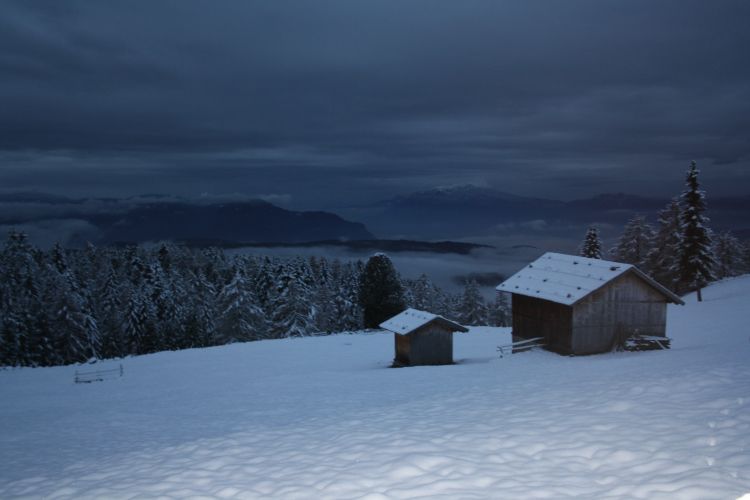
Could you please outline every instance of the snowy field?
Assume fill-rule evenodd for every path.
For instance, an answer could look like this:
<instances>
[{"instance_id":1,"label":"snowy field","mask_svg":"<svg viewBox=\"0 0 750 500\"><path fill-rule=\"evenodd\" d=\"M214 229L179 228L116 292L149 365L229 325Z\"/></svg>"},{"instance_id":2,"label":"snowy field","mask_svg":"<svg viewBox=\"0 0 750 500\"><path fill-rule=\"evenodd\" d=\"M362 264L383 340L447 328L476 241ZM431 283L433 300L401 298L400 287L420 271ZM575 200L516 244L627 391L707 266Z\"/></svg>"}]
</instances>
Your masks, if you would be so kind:
<instances>
[{"instance_id":1,"label":"snowy field","mask_svg":"<svg viewBox=\"0 0 750 500\"><path fill-rule=\"evenodd\" d=\"M747 275L705 289L702 305L689 296L685 307L669 306L669 335L674 339L671 351L611 354L572 358L541 351L496 358L495 347L509 341L509 329L478 328L456 337L456 366L387 369L393 354L393 336L382 333L268 341L124 359L124 378L89 384L73 384L74 367L0 371L0 498L183 498L194 496L217 498L625 498L733 499L750 492L750 280Z\"/></svg>"}]
</instances>

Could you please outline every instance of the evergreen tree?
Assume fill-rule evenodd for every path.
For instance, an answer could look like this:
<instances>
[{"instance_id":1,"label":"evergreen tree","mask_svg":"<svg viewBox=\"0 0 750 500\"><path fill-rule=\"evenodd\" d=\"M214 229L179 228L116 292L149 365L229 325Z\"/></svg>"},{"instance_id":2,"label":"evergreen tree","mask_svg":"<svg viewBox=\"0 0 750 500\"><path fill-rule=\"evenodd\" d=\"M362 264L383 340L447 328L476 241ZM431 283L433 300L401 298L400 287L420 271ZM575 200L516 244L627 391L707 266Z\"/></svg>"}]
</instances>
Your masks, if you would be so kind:
<instances>
[{"instance_id":1,"label":"evergreen tree","mask_svg":"<svg viewBox=\"0 0 750 500\"><path fill-rule=\"evenodd\" d=\"M610 253L615 261L619 262L632 264L647 272L646 265L646 259L651 247L654 235L653 230L649 224L647 224L643 216L637 215L630 220L626 225L622 234L616 246L611 249Z\"/></svg>"},{"instance_id":2,"label":"evergreen tree","mask_svg":"<svg viewBox=\"0 0 750 500\"><path fill-rule=\"evenodd\" d=\"M17 331L18 329L17 322L17 318L9 314L5 313L0 320L0 367L5 366L19 366L19 351Z\"/></svg>"},{"instance_id":3,"label":"evergreen tree","mask_svg":"<svg viewBox=\"0 0 750 500\"><path fill-rule=\"evenodd\" d=\"M511 308L510 307L507 296L509 294L502 292L497 292L494 302L490 308L488 316L488 321L491 326L506 327L511 326L512 320Z\"/></svg>"},{"instance_id":4,"label":"evergreen tree","mask_svg":"<svg viewBox=\"0 0 750 500\"><path fill-rule=\"evenodd\" d=\"M55 243L50 253L50 259L53 265L59 274L64 274L68 269L67 261L64 251L59 243Z\"/></svg>"},{"instance_id":5,"label":"evergreen tree","mask_svg":"<svg viewBox=\"0 0 750 500\"><path fill-rule=\"evenodd\" d=\"M385 254L379 253L369 258L361 277L359 292L359 302L363 310L364 318L364 327L369 328L377 328L379 324L391 317L403 311L406 307L403 288L399 277L390 259Z\"/></svg>"},{"instance_id":6,"label":"evergreen tree","mask_svg":"<svg viewBox=\"0 0 750 500\"><path fill-rule=\"evenodd\" d=\"M358 302L359 281L361 269L359 265L350 263L343 266L339 260L334 260L331 266L333 317L332 327L333 331L349 331L358 330L363 327L363 314Z\"/></svg>"},{"instance_id":7,"label":"evergreen tree","mask_svg":"<svg viewBox=\"0 0 750 500\"><path fill-rule=\"evenodd\" d=\"M714 251L716 262L716 269L715 274L718 279L741 275L744 271L743 255L744 249L738 239L733 236L730 232L726 231L719 234L714 243Z\"/></svg>"},{"instance_id":8,"label":"evergreen tree","mask_svg":"<svg viewBox=\"0 0 750 500\"><path fill-rule=\"evenodd\" d=\"M54 343L56 352L65 363L80 362L99 357L100 339L100 334L97 322L90 311L77 283L65 266L63 273L58 272L59 267L53 264L46 273L43 294L45 303L48 307L48 323L55 335L54 339L46 338L47 345ZM44 341L38 341L34 343L39 346L44 345Z\"/></svg>"},{"instance_id":9,"label":"evergreen tree","mask_svg":"<svg viewBox=\"0 0 750 500\"><path fill-rule=\"evenodd\" d=\"M317 309L310 299L310 292L305 279L299 274L287 271L280 276L273 300L272 313L272 338L300 337L314 333L315 329Z\"/></svg>"},{"instance_id":10,"label":"evergreen tree","mask_svg":"<svg viewBox=\"0 0 750 500\"><path fill-rule=\"evenodd\" d=\"M598 259L602 259L602 243L599 237L597 229L593 226L588 228L585 238L578 253L583 257Z\"/></svg>"},{"instance_id":11,"label":"evergreen tree","mask_svg":"<svg viewBox=\"0 0 750 500\"><path fill-rule=\"evenodd\" d=\"M698 180L699 171L693 160L688 170L686 178L686 190L681 194L682 249L680 261L680 286L683 291L697 290L698 301L702 301L701 289L708 283L716 278L713 273L715 262L712 250L712 241L711 232L707 225L708 219L704 214L706 209L705 194L700 188Z\"/></svg>"},{"instance_id":12,"label":"evergreen tree","mask_svg":"<svg viewBox=\"0 0 750 500\"><path fill-rule=\"evenodd\" d=\"M216 343L217 292L215 287L205 276L198 267L194 272L188 274L190 280L188 304L188 323L186 327L186 335L185 344L190 347L205 347Z\"/></svg>"},{"instance_id":13,"label":"evergreen tree","mask_svg":"<svg viewBox=\"0 0 750 500\"><path fill-rule=\"evenodd\" d=\"M415 309L432 312L436 312L439 308L439 290L423 272L416 280L411 280L407 281L407 287L411 293L411 301L408 303Z\"/></svg>"},{"instance_id":14,"label":"evergreen tree","mask_svg":"<svg viewBox=\"0 0 750 500\"><path fill-rule=\"evenodd\" d=\"M98 293L98 297L96 314L98 319L101 336L101 352L103 358L121 357L127 354L123 338L123 329L121 289L115 269L110 265L106 274L106 278Z\"/></svg>"},{"instance_id":15,"label":"evergreen tree","mask_svg":"<svg viewBox=\"0 0 750 500\"><path fill-rule=\"evenodd\" d=\"M2 313L5 332L2 339L4 343L3 351L4 363L9 365L32 366L46 365L49 351L52 344L50 337L51 333L45 323L46 316L39 288L40 266L35 256L35 252L25 233L10 230L0 260L2 267L0 271L0 287L2 298Z\"/></svg>"},{"instance_id":16,"label":"evergreen tree","mask_svg":"<svg viewBox=\"0 0 750 500\"><path fill-rule=\"evenodd\" d=\"M657 281L671 290L677 290L679 278L679 264L682 245L681 212L678 201L674 198L658 215L658 229L654 237L652 247L647 255L645 269Z\"/></svg>"},{"instance_id":17,"label":"evergreen tree","mask_svg":"<svg viewBox=\"0 0 750 500\"><path fill-rule=\"evenodd\" d=\"M222 344L260 339L264 335L263 312L257 304L250 285L239 269L235 269L233 279L223 287L218 298L219 311L220 311L216 329L217 343Z\"/></svg>"},{"instance_id":18,"label":"evergreen tree","mask_svg":"<svg viewBox=\"0 0 750 500\"><path fill-rule=\"evenodd\" d=\"M479 290L477 282L473 279L466 281L460 304L459 316L461 324L474 326L487 324L487 311L484 300Z\"/></svg>"}]
</instances>

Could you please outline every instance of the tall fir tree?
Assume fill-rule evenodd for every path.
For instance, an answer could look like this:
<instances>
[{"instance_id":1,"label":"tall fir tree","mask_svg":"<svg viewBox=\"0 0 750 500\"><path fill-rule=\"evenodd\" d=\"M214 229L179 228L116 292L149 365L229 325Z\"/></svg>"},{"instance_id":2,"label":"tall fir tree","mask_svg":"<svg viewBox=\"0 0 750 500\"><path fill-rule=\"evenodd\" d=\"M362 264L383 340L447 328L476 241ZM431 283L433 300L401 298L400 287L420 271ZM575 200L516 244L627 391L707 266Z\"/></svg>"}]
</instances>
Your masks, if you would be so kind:
<instances>
[{"instance_id":1,"label":"tall fir tree","mask_svg":"<svg viewBox=\"0 0 750 500\"><path fill-rule=\"evenodd\" d=\"M459 314L459 320L462 324L474 326L487 324L487 309L483 298L480 292L476 280L471 279L466 281L461 299Z\"/></svg>"},{"instance_id":2,"label":"tall fir tree","mask_svg":"<svg viewBox=\"0 0 750 500\"><path fill-rule=\"evenodd\" d=\"M436 312L438 308L438 290L425 273L423 273L415 280L408 280L405 285L411 290L411 297L410 306L416 309L425 311Z\"/></svg>"},{"instance_id":3,"label":"tall fir tree","mask_svg":"<svg viewBox=\"0 0 750 500\"><path fill-rule=\"evenodd\" d=\"M658 228L654 238L652 247L647 256L646 271L658 282L671 290L677 290L680 276L680 257L682 249L681 209L677 199L673 199L658 215Z\"/></svg>"},{"instance_id":4,"label":"tall fir tree","mask_svg":"<svg viewBox=\"0 0 750 500\"><path fill-rule=\"evenodd\" d=\"M716 263L713 255L711 231L708 226L709 219L703 214L706 210L705 194L700 188L698 177L699 171L694 160L688 170L686 178L686 188L681 196L682 248L680 262L680 283L681 291L697 290L698 301L702 301L702 289L706 284L715 279L714 270Z\"/></svg>"},{"instance_id":5,"label":"tall fir tree","mask_svg":"<svg viewBox=\"0 0 750 500\"><path fill-rule=\"evenodd\" d=\"M98 292L99 299L96 303L95 311L98 318L101 337L101 351L104 358L122 357L127 354L123 336L123 316L121 295L122 291L115 269L110 265L106 274L106 278Z\"/></svg>"},{"instance_id":6,"label":"tall fir tree","mask_svg":"<svg viewBox=\"0 0 750 500\"><path fill-rule=\"evenodd\" d=\"M35 249L30 245L26 233L10 230L0 260L2 264L0 287L2 291L2 313L5 331L3 337L4 346L3 351L5 365L35 366L48 364L45 354L54 343L50 337L52 333L46 326L44 304L41 298L40 287L41 268L35 256Z\"/></svg>"},{"instance_id":7,"label":"tall fir tree","mask_svg":"<svg viewBox=\"0 0 750 500\"><path fill-rule=\"evenodd\" d=\"M55 264L48 268L44 285L44 302L50 308L48 320L56 337L53 341L56 343L58 354L62 355L65 362L80 362L100 357L100 334L97 322L92 313L89 309L77 282L65 266L61 274Z\"/></svg>"},{"instance_id":8,"label":"tall fir tree","mask_svg":"<svg viewBox=\"0 0 750 500\"><path fill-rule=\"evenodd\" d=\"M589 258L600 259L602 258L602 243L599 237L598 230L593 226L588 228L587 232L579 252L580 256Z\"/></svg>"},{"instance_id":9,"label":"tall fir tree","mask_svg":"<svg viewBox=\"0 0 750 500\"><path fill-rule=\"evenodd\" d=\"M489 307L488 322L491 326L504 327L511 326L512 318L510 305L508 299L508 294L504 292L497 292L494 303Z\"/></svg>"},{"instance_id":10,"label":"tall fir tree","mask_svg":"<svg viewBox=\"0 0 750 500\"><path fill-rule=\"evenodd\" d=\"M716 262L715 276L719 279L735 276L743 274L744 270L743 254L744 250L738 239L729 232L725 231L717 235L714 242L714 251Z\"/></svg>"},{"instance_id":11,"label":"tall fir tree","mask_svg":"<svg viewBox=\"0 0 750 500\"><path fill-rule=\"evenodd\" d=\"M379 253L369 258L361 277L359 292L359 302L363 310L365 328L377 328L379 324L391 317L403 311L406 307L403 287L400 279L390 259L385 254Z\"/></svg>"},{"instance_id":12,"label":"tall fir tree","mask_svg":"<svg viewBox=\"0 0 750 500\"><path fill-rule=\"evenodd\" d=\"M335 288L335 292L333 297L334 309L334 331L352 331L361 329L363 326L363 314L358 299L359 287L361 271L361 262L342 265L340 261L335 260L331 267L332 278Z\"/></svg>"},{"instance_id":13,"label":"tall fir tree","mask_svg":"<svg viewBox=\"0 0 750 500\"><path fill-rule=\"evenodd\" d=\"M293 270L297 266L293 265L288 267L286 272L281 275L277 284L272 302L272 324L271 333L273 338L299 337L315 333L317 309L310 299L310 291L304 276L293 272Z\"/></svg>"},{"instance_id":14,"label":"tall fir tree","mask_svg":"<svg viewBox=\"0 0 750 500\"><path fill-rule=\"evenodd\" d=\"M196 267L188 273L190 282L187 288L190 292L187 308L190 322L186 327L187 337L184 342L189 346L200 347L214 345L216 341L217 303L217 293L215 285L207 279L200 267Z\"/></svg>"},{"instance_id":15,"label":"tall fir tree","mask_svg":"<svg viewBox=\"0 0 750 500\"><path fill-rule=\"evenodd\" d=\"M615 247L610 250L610 254L615 261L625 263L632 264L647 272L646 265L646 259L651 247L654 235L653 230L649 224L647 224L643 216L637 215L627 223L619 240Z\"/></svg>"},{"instance_id":16,"label":"tall fir tree","mask_svg":"<svg viewBox=\"0 0 750 500\"><path fill-rule=\"evenodd\" d=\"M219 314L216 332L218 344L223 344L255 340L264 337L263 312L258 305L248 281L240 270L236 269L231 281L222 288L218 298Z\"/></svg>"}]
</instances>

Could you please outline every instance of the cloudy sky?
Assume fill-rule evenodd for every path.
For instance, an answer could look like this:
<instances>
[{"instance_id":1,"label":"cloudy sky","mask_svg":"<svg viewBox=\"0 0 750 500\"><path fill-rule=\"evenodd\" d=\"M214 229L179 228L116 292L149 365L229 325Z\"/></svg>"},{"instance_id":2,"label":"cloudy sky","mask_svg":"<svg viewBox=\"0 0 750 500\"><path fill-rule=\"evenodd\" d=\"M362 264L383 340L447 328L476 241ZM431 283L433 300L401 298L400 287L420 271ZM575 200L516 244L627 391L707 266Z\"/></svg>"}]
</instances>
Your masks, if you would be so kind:
<instances>
[{"instance_id":1,"label":"cloudy sky","mask_svg":"<svg viewBox=\"0 0 750 500\"><path fill-rule=\"evenodd\" d=\"M15 1L0 0L0 190L35 190L75 196L126 196L151 192L185 196L239 194L273 196L299 208L334 208L435 186L472 183L518 194L570 199L595 193L619 191L650 195L670 195L681 188L684 171L693 158L703 170L704 185L716 195L750 194L750 2L662 1L325 1Z\"/></svg>"}]
</instances>

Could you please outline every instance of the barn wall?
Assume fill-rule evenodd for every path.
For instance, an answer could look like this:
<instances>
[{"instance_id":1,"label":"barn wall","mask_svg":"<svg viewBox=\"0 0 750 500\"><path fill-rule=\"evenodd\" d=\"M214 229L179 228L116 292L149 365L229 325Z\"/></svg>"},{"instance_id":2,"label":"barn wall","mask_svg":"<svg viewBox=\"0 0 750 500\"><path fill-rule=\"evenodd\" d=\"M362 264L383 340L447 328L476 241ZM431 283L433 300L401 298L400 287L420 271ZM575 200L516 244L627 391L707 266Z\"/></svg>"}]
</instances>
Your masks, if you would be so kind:
<instances>
[{"instance_id":1,"label":"barn wall","mask_svg":"<svg viewBox=\"0 0 750 500\"><path fill-rule=\"evenodd\" d=\"M410 351L409 360L411 365L428 365L453 364L453 332L437 324L428 324L421 328L416 330L408 335L410 338Z\"/></svg>"},{"instance_id":2,"label":"barn wall","mask_svg":"<svg viewBox=\"0 0 750 500\"><path fill-rule=\"evenodd\" d=\"M395 355L394 362L398 365L408 365L410 357L410 342L411 338L409 336L401 335L394 333L395 349Z\"/></svg>"},{"instance_id":3,"label":"barn wall","mask_svg":"<svg viewBox=\"0 0 750 500\"><path fill-rule=\"evenodd\" d=\"M572 311L570 307L545 300L514 294L512 294L513 342L538 337L544 337L548 349L565 354L571 353Z\"/></svg>"},{"instance_id":4,"label":"barn wall","mask_svg":"<svg viewBox=\"0 0 750 500\"><path fill-rule=\"evenodd\" d=\"M577 354L589 354L609 351L620 341L635 333L664 337L666 328L667 299L633 273L629 272L622 275L573 306L573 352Z\"/></svg>"}]
</instances>

